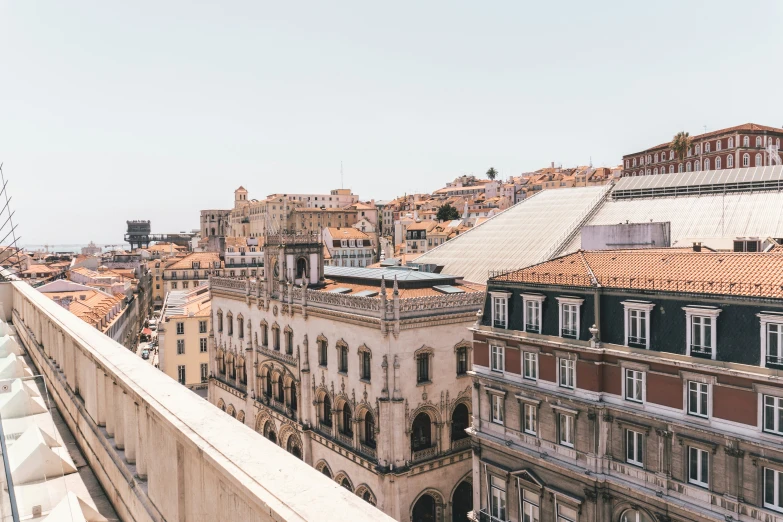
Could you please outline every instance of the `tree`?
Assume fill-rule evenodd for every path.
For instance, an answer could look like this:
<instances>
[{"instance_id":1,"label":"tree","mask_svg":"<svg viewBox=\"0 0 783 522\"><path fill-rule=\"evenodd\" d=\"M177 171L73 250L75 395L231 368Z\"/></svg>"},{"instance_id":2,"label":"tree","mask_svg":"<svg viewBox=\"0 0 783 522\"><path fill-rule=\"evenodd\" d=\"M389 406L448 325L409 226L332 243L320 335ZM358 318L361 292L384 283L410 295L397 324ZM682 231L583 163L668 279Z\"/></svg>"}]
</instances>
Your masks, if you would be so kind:
<instances>
[{"instance_id":1,"label":"tree","mask_svg":"<svg viewBox=\"0 0 783 522\"><path fill-rule=\"evenodd\" d=\"M689 135L689 133L680 131L676 134L672 140L670 144L670 149L675 152L679 160L683 160L685 157L687 152L691 145L692 139Z\"/></svg>"},{"instance_id":2,"label":"tree","mask_svg":"<svg viewBox=\"0 0 783 522\"><path fill-rule=\"evenodd\" d=\"M436 219L439 221L450 221L455 220L460 218L458 210L454 207L448 203L446 203L439 207L437 212Z\"/></svg>"},{"instance_id":3,"label":"tree","mask_svg":"<svg viewBox=\"0 0 783 522\"><path fill-rule=\"evenodd\" d=\"M487 177L491 180L495 180L497 176L498 173L494 167L491 167L486 173Z\"/></svg>"}]
</instances>

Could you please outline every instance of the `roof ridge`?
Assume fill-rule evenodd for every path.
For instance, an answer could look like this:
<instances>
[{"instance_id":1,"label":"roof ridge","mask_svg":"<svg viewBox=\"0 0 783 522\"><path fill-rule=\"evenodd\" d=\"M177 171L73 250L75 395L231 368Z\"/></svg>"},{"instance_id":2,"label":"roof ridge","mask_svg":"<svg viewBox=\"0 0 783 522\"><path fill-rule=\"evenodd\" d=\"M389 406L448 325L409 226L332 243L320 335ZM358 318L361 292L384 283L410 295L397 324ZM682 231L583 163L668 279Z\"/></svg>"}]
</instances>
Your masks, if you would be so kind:
<instances>
[{"instance_id":1,"label":"roof ridge","mask_svg":"<svg viewBox=\"0 0 783 522\"><path fill-rule=\"evenodd\" d=\"M602 286L598 282L596 277L590 265L590 264L585 255L585 251L580 249L578 252L586 270L587 270L589 276L591 280L593 286Z\"/></svg>"}]
</instances>

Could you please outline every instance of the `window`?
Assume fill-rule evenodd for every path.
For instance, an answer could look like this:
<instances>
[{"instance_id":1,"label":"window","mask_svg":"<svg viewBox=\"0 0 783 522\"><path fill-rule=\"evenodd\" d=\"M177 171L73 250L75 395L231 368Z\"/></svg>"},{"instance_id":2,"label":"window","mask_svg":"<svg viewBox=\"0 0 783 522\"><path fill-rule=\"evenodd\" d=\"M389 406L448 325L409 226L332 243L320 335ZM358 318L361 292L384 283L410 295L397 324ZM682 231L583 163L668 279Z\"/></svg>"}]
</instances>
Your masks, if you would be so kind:
<instances>
[{"instance_id":1,"label":"window","mask_svg":"<svg viewBox=\"0 0 783 522\"><path fill-rule=\"evenodd\" d=\"M704 170L706 171L710 170L710 162L709 158L708 158L704 160Z\"/></svg>"},{"instance_id":2,"label":"window","mask_svg":"<svg viewBox=\"0 0 783 522\"><path fill-rule=\"evenodd\" d=\"M650 311L656 306L652 303L640 301L624 301L623 304L625 311L625 344L628 346L649 349L650 345Z\"/></svg>"},{"instance_id":3,"label":"window","mask_svg":"<svg viewBox=\"0 0 783 522\"><path fill-rule=\"evenodd\" d=\"M244 320L241 316L237 318L238 332L238 338L243 340L244 336Z\"/></svg>"},{"instance_id":4,"label":"window","mask_svg":"<svg viewBox=\"0 0 783 522\"><path fill-rule=\"evenodd\" d=\"M206 363L201 363L200 367L201 379L201 383L205 383L208 382L208 364Z\"/></svg>"},{"instance_id":5,"label":"window","mask_svg":"<svg viewBox=\"0 0 783 522\"><path fill-rule=\"evenodd\" d=\"M272 329L273 341L273 349L276 351L280 351L280 330L278 326L277 325L273 325Z\"/></svg>"},{"instance_id":6,"label":"window","mask_svg":"<svg viewBox=\"0 0 783 522\"><path fill-rule=\"evenodd\" d=\"M584 299L578 298L562 297L558 297L560 312L559 316L560 322L560 335L563 337L579 338L580 322L579 311Z\"/></svg>"},{"instance_id":7,"label":"window","mask_svg":"<svg viewBox=\"0 0 783 522\"><path fill-rule=\"evenodd\" d=\"M507 317L509 292L489 292L492 296L492 326L498 328L507 328L508 326Z\"/></svg>"},{"instance_id":8,"label":"window","mask_svg":"<svg viewBox=\"0 0 783 522\"><path fill-rule=\"evenodd\" d=\"M490 345L490 349L491 353L490 357L491 369L493 371L504 372L504 347L497 345Z\"/></svg>"},{"instance_id":9,"label":"window","mask_svg":"<svg viewBox=\"0 0 783 522\"><path fill-rule=\"evenodd\" d=\"M261 329L262 345L265 347L269 346L268 345L268 327L266 323L262 323L261 325Z\"/></svg>"},{"instance_id":10,"label":"window","mask_svg":"<svg viewBox=\"0 0 783 522\"><path fill-rule=\"evenodd\" d=\"M574 389L575 387L575 360L569 358L561 357L559 361L558 383L560 387Z\"/></svg>"},{"instance_id":11,"label":"window","mask_svg":"<svg viewBox=\"0 0 783 522\"><path fill-rule=\"evenodd\" d=\"M673 173L675 172L675 168L674 165L670 165L669 168L669 173Z\"/></svg>"},{"instance_id":12,"label":"window","mask_svg":"<svg viewBox=\"0 0 783 522\"><path fill-rule=\"evenodd\" d=\"M755 165L753 166L763 166L762 157L763 156L759 153L758 152L755 156Z\"/></svg>"},{"instance_id":13,"label":"window","mask_svg":"<svg viewBox=\"0 0 783 522\"><path fill-rule=\"evenodd\" d=\"M764 493L763 497L764 507L777 511L783 512L783 480L781 480L783 474L781 471L769 468L764 468Z\"/></svg>"},{"instance_id":14,"label":"window","mask_svg":"<svg viewBox=\"0 0 783 522\"><path fill-rule=\"evenodd\" d=\"M688 381L687 385L688 387L687 410L689 415L704 417L709 417L709 384L696 381Z\"/></svg>"},{"instance_id":15,"label":"window","mask_svg":"<svg viewBox=\"0 0 783 522\"><path fill-rule=\"evenodd\" d=\"M293 338L293 332L289 329L291 328L286 328L285 334L286 344L286 353L289 355L293 355L293 345L294 347Z\"/></svg>"},{"instance_id":16,"label":"window","mask_svg":"<svg viewBox=\"0 0 783 522\"><path fill-rule=\"evenodd\" d=\"M709 487L709 456L708 452L698 448L692 447L688 447L688 466L689 470L688 475L688 482L705 488Z\"/></svg>"},{"instance_id":17,"label":"window","mask_svg":"<svg viewBox=\"0 0 783 522\"><path fill-rule=\"evenodd\" d=\"M644 372L632 369L625 369L625 379L624 398L629 401L642 403L644 400L645 374Z\"/></svg>"},{"instance_id":18,"label":"window","mask_svg":"<svg viewBox=\"0 0 783 522\"><path fill-rule=\"evenodd\" d=\"M199 333L207 333L207 321L199 321Z\"/></svg>"},{"instance_id":19,"label":"window","mask_svg":"<svg viewBox=\"0 0 783 522\"><path fill-rule=\"evenodd\" d=\"M722 162L721 157L717 157L715 160L715 166L716 170L720 170L722 167Z\"/></svg>"},{"instance_id":20,"label":"window","mask_svg":"<svg viewBox=\"0 0 783 522\"><path fill-rule=\"evenodd\" d=\"M368 351L364 351L360 353L361 367L361 379L369 381L371 378L371 355Z\"/></svg>"},{"instance_id":21,"label":"window","mask_svg":"<svg viewBox=\"0 0 783 522\"><path fill-rule=\"evenodd\" d=\"M571 507L563 505L559 503L557 505L557 522L577 522L578 518L577 510Z\"/></svg>"},{"instance_id":22,"label":"window","mask_svg":"<svg viewBox=\"0 0 783 522\"><path fill-rule=\"evenodd\" d=\"M529 352L525 351L523 354L523 378L530 380L537 380L538 372L538 353L534 352Z\"/></svg>"},{"instance_id":23,"label":"window","mask_svg":"<svg viewBox=\"0 0 783 522\"><path fill-rule=\"evenodd\" d=\"M692 170L692 164L689 160L686 164L686 172L691 172Z\"/></svg>"},{"instance_id":24,"label":"window","mask_svg":"<svg viewBox=\"0 0 783 522\"><path fill-rule=\"evenodd\" d=\"M700 145L696 144L694 148L694 153L695 155L699 155L700 153Z\"/></svg>"},{"instance_id":25,"label":"window","mask_svg":"<svg viewBox=\"0 0 783 522\"><path fill-rule=\"evenodd\" d=\"M750 156L748 153L744 153L746 154L743 154L742 165L744 167L749 167L750 165Z\"/></svg>"},{"instance_id":26,"label":"window","mask_svg":"<svg viewBox=\"0 0 783 522\"><path fill-rule=\"evenodd\" d=\"M571 415L559 413L558 418L559 444L564 446L573 448L574 444L574 417Z\"/></svg>"},{"instance_id":27,"label":"window","mask_svg":"<svg viewBox=\"0 0 783 522\"><path fill-rule=\"evenodd\" d=\"M680 163L678 165L678 172L681 173L683 172L683 165L684 164Z\"/></svg>"},{"instance_id":28,"label":"window","mask_svg":"<svg viewBox=\"0 0 783 522\"><path fill-rule=\"evenodd\" d=\"M182 322L177 322L176 325L176 331L177 335L183 335L184 333L184 323Z\"/></svg>"},{"instance_id":29,"label":"window","mask_svg":"<svg viewBox=\"0 0 783 522\"><path fill-rule=\"evenodd\" d=\"M761 320L761 332L762 366L773 365L783 365L783 316L776 314L766 313L758 314ZM779 322L770 322L772 321L781 321Z\"/></svg>"},{"instance_id":30,"label":"window","mask_svg":"<svg viewBox=\"0 0 783 522\"><path fill-rule=\"evenodd\" d=\"M711 149L710 143L708 142L704 144L704 151L705 153L709 153Z\"/></svg>"},{"instance_id":31,"label":"window","mask_svg":"<svg viewBox=\"0 0 783 522\"><path fill-rule=\"evenodd\" d=\"M523 498L522 515L522 522L540 522L539 499L539 495L523 489L522 498Z\"/></svg>"},{"instance_id":32,"label":"window","mask_svg":"<svg viewBox=\"0 0 783 522\"><path fill-rule=\"evenodd\" d=\"M686 355L716 358L716 344L717 340L715 324L718 315L720 314L721 310L717 308L691 306L693 307L684 307L688 329L686 333Z\"/></svg>"},{"instance_id":33,"label":"window","mask_svg":"<svg viewBox=\"0 0 783 522\"><path fill-rule=\"evenodd\" d=\"M523 406L524 412L524 422L523 431L528 434L533 435L537 435L537 413L538 407L534 404L525 403Z\"/></svg>"},{"instance_id":34,"label":"window","mask_svg":"<svg viewBox=\"0 0 783 522\"><path fill-rule=\"evenodd\" d=\"M763 431L779 435L783 435L783 398L769 395L763 395Z\"/></svg>"},{"instance_id":35,"label":"window","mask_svg":"<svg viewBox=\"0 0 783 522\"><path fill-rule=\"evenodd\" d=\"M326 339L321 339L318 341L319 351L319 365L326 367L328 362L327 343Z\"/></svg>"},{"instance_id":36,"label":"window","mask_svg":"<svg viewBox=\"0 0 783 522\"><path fill-rule=\"evenodd\" d=\"M200 353L207 353L208 349L207 338L200 338L199 342L200 348Z\"/></svg>"},{"instance_id":37,"label":"window","mask_svg":"<svg viewBox=\"0 0 783 522\"><path fill-rule=\"evenodd\" d=\"M189 288L189 281L183 281L182 284L183 289L185 289Z\"/></svg>"},{"instance_id":38,"label":"window","mask_svg":"<svg viewBox=\"0 0 783 522\"><path fill-rule=\"evenodd\" d=\"M468 370L468 354L467 347L462 346L457 349L457 367L456 371L457 375L465 375Z\"/></svg>"},{"instance_id":39,"label":"window","mask_svg":"<svg viewBox=\"0 0 783 522\"><path fill-rule=\"evenodd\" d=\"M716 142L716 151L718 151L722 150L722 140L718 139Z\"/></svg>"},{"instance_id":40,"label":"window","mask_svg":"<svg viewBox=\"0 0 783 522\"><path fill-rule=\"evenodd\" d=\"M729 148L733 148L734 146L734 142L733 137L729 137L731 138L728 138L728 142L727 147Z\"/></svg>"},{"instance_id":41,"label":"window","mask_svg":"<svg viewBox=\"0 0 783 522\"><path fill-rule=\"evenodd\" d=\"M727 158L727 168L733 168L733 155L728 155Z\"/></svg>"},{"instance_id":42,"label":"window","mask_svg":"<svg viewBox=\"0 0 783 522\"><path fill-rule=\"evenodd\" d=\"M749 147L750 145L750 140L749 136L744 136L743 139L743 147Z\"/></svg>"},{"instance_id":43,"label":"window","mask_svg":"<svg viewBox=\"0 0 783 522\"><path fill-rule=\"evenodd\" d=\"M626 462L636 466L643 467L643 456L644 434L631 430L626 430Z\"/></svg>"},{"instance_id":44,"label":"window","mask_svg":"<svg viewBox=\"0 0 783 522\"><path fill-rule=\"evenodd\" d=\"M186 377L185 366L183 365L178 365L177 369L178 375L178 382L183 385L186 384Z\"/></svg>"},{"instance_id":45,"label":"window","mask_svg":"<svg viewBox=\"0 0 783 522\"><path fill-rule=\"evenodd\" d=\"M229 336L233 336L233 316L230 314L227 315L228 328L228 332L227 332Z\"/></svg>"},{"instance_id":46,"label":"window","mask_svg":"<svg viewBox=\"0 0 783 522\"><path fill-rule=\"evenodd\" d=\"M760 147L762 144L762 140L760 136L756 136L755 141L755 145L756 147Z\"/></svg>"},{"instance_id":47,"label":"window","mask_svg":"<svg viewBox=\"0 0 783 522\"><path fill-rule=\"evenodd\" d=\"M700 162L699 160L695 160L694 163L694 171L700 171Z\"/></svg>"},{"instance_id":48,"label":"window","mask_svg":"<svg viewBox=\"0 0 783 522\"><path fill-rule=\"evenodd\" d=\"M541 313L542 303L545 299L546 296L534 294L522 294L523 300L523 314L524 332L541 333Z\"/></svg>"},{"instance_id":49,"label":"window","mask_svg":"<svg viewBox=\"0 0 783 522\"><path fill-rule=\"evenodd\" d=\"M506 501L506 494L505 481L500 478L491 475L491 516L503 521L507 520Z\"/></svg>"},{"instance_id":50,"label":"window","mask_svg":"<svg viewBox=\"0 0 783 522\"><path fill-rule=\"evenodd\" d=\"M176 290L177 288L177 283L176 281L172 281L171 284L171 288L172 290Z\"/></svg>"},{"instance_id":51,"label":"window","mask_svg":"<svg viewBox=\"0 0 783 522\"><path fill-rule=\"evenodd\" d=\"M347 373L348 369L348 347L344 345L338 345L338 371L340 372Z\"/></svg>"},{"instance_id":52,"label":"window","mask_svg":"<svg viewBox=\"0 0 783 522\"><path fill-rule=\"evenodd\" d=\"M424 383L430 381L429 366L429 361L430 353L423 353L416 356L416 360L417 364L417 383Z\"/></svg>"},{"instance_id":53,"label":"window","mask_svg":"<svg viewBox=\"0 0 783 522\"><path fill-rule=\"evenodd\" d=\"M176 343L177 349L177 354L180 355L184 354L185 350L184 339L178 339Z\"/></svg>"},{"instance_id":54,"label":"window","mask_svg":"<svg viewBox=\"0 0 783 522\"><path fill-rule=\"evenodd\" d=\"M492 412L492 422L503 425L504 421L504 397L501 395L491 394Z\"/></svg>"}]
</instances>

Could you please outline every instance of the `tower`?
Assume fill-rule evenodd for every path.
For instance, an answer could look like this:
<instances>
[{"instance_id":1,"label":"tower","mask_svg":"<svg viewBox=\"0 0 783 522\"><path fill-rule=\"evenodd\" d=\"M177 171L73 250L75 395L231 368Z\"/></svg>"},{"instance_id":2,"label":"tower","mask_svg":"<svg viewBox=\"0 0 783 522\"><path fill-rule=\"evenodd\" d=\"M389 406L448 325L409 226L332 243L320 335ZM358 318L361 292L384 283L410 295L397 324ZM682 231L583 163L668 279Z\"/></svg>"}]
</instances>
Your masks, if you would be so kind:
<instances>
[{"instance_id":1,"label":"tower","mask_svg":"<svg viewBox=\"0 0 783 522\"><path fill-rule=\"evenodd\" d=\"M322 285L324 281L323 246L317 234L292 234L281 233L277 234L270 234L265 238L264 253L265 279L269 283L282 283L289 281L298 286L305 284L310 287Z\"/></svg>"},{"instance_id":2,"label":"tower","mask_svg":"<svg viewBox=\"0 0 783 522\"><path fill-rule=\"evenodd\" d=\"M235 190L235 208L242 206L247 203L248 191L244 187L240 186L239 188Z\"/></svg>"}]
</instances>

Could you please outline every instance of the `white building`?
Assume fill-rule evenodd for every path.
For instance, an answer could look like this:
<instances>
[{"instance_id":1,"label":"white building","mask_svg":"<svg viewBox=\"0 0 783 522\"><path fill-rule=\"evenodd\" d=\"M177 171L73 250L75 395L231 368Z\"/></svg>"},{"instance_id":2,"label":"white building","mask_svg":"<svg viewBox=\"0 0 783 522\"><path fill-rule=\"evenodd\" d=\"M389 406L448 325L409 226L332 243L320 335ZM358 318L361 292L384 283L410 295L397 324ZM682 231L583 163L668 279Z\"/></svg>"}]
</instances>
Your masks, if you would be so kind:
<instances>
[{"instance_id":1,"label":"white building","mask_svg":"<svg viewBox=\"0 0 783 522\"><path fill-rule=\"evenodd\" d=\"M213 328L211 339L209 401L400 521L423 520L463 520L472 506L472 453L464 430L470 423L472 383L468 375L471 347L469 330L483 301L484 286L458 284L457 277L399 269L380 270L322 266L323 248L316 237L271 238L265 246L266 279L259 281L212 277L211 281Z\"/></svg>"},{"instance_id":2,"label":"white building","mask_svg":"<svg viewBox=\"0 0 783 522\"><path fill-rule=\"evenodd\" d=\"M328 250L331 258L331 266L356 267L364 267L373 263L375 258L373 244L369 235L353 227L346 227L338 228L328 227L323 230L323 241L325 246Z\"/></svg>"}]
</instances>

